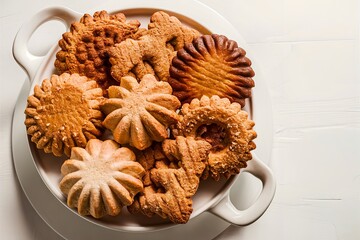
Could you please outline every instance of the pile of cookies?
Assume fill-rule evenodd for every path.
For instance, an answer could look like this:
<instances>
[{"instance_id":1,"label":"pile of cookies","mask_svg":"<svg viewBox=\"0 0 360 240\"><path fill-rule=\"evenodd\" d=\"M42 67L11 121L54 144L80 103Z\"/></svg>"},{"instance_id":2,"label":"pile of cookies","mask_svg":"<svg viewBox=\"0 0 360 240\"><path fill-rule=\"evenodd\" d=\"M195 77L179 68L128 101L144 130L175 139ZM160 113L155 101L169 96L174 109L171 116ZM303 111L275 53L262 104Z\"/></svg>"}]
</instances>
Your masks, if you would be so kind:
<instances>
[{"instance_id":1,"label":"pile of cookies","mask_svg":"<svg viewBox=\"0 0 360 240\"><path fill-rule=\"evenodd\" d=\"M69 157L61 167L62 179L59 185L70 207L76 208L79 214L100 218L107 215L117 216L125 205L131 214L158 215L175 223L187 223L192 212L192 197L197 192L200 182L208 178L219 180L239 173L240 169L246 167L246 162L252 158L251 151L256 147L253 141L257 134L253 129L254 123L242 108L245 104L245 99L251 97L254 72L244 50L236 42L221 35L203 35L196 30L184 25L175 17L161 11L153 13L147 28L140 28L140 21L127 21L124 13L109 14L105 11L99 11L92 16L86 14L65 33L59 43L60 50L57 54L55 63L56 73L35 87L33 95L28 97L28 104L25 111L27 132L36 147L56 156L65 155Z\"/></svg>"}]
</instances>

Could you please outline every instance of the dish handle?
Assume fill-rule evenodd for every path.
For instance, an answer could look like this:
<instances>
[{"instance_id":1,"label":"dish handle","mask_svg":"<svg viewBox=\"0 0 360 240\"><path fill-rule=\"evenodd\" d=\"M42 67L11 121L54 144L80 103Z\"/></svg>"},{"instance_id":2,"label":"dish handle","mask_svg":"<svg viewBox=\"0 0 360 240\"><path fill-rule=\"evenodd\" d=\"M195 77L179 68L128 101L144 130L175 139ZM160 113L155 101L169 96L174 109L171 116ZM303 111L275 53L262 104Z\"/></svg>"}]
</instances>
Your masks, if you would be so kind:
<instances>
[{"instance_id":1,"label":"dish handle","mask_svg":"<svg viewBox=\"0 0 360 240\"><path fill-rule=\"evenodd\" d=\"M253 153L253 159L248 162L248 166L242 172L248 172L257 178L261 181L263 186L260 194L256 201L248 208L244 210L238 210L231 201L229 191L226 195L221 201L208 210L213 214L214 214L228 222L234 225L243 226L250 224L257 220L266 210L270 204L274 196L276 187L276 182L274 177L270 169L260 160Z\"/></svg>"},{"instance_id":2,"label":"dish handle","mask_svg":"<svg viewBox=\"0 0 360 240\"><path fill-rule=\"evenodd\" d=\"M28 43L32 35L37 29L38 27L47 22L53 20L61 20L69 30L71 23L77 20L81 17L81 14L74 11L68 8L62 7L51 7L42 10L35 15L26 23L22 26L15 37L12 50L13 51L13 55L18 64L23 68L28 75L31 82L34 78L37 70L41 63L44 56L37 56L31 53L28 48Z\"/></svg>"}]
</instances>

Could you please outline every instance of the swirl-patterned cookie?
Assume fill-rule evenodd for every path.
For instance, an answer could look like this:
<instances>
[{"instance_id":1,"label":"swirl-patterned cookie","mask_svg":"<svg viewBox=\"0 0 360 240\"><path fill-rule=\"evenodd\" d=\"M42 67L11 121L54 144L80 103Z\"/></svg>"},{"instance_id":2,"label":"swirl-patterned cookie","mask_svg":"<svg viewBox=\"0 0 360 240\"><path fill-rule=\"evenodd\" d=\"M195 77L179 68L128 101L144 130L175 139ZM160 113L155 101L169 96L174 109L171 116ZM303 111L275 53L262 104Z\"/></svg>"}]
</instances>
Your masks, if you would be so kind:
<instances>
[{"instance_id":1,"label":"swirl-patterned cookie","mask_svg":"<svg viewBox=\"0 0 360 240\"><path fill-rule=\"evenodd\" d=\"M170 16L164 12L160 11L155 13L151 16L147 31L140 37L136 40L132 39L127 39L109 50L110 57L110 61L112 65L111 69L111 73L114 78L119 81L123 76L131 75L140 80L145 74L151 74L156 76L159 80L168 81L170 64L172 59L176 54L176 51L182 48L185 43L189 43L196 37L200 35L199 32L184 25L174 16Z\"/></svg>"},{"instance_id":2,"label":"swirl-patterned cookie","mask_svg":"<svg viewBox=\"0 0 360 240\"><path fill-rule=\"evenodd\" d=\"M161 82L155 79L153 75L148 74L143 77L139 83L135 78L128 76L121 79L120 86L112 86L108 89L109 97L101 106L101 110L107 115L103 123L106 128L112 131L114 140L121 144L129 144L138 149L142 150L150 146L153 141L161 142L168 137L168 126L177 122L178 118L176 111L180 106L180 102L175 96L171 95L172 91L170 85L166 82Z\"/></svg>"},{"instance_id":3,"label":"swirl-patterned cookie","mask_svg":"<svg viewBox=\"0 0 360 240\"><path fill-rule=\"evenodd\" d=\"M130 212L140 212L148 216L156 214L163 218L167 218L174 223L186 223L189 219L192 212L192 197L196 192L198 188L201 176L207 165L207 158L212 145L202 140L196 140L191 137L183 137L179 136L174 140L166 139L162 145L162 151L157 148L144 150L148 153L144 154L140 157L142 165L148 168L149 178L144 187L144 191L140 193L133 203L129 208Z\"/></svg>"},{"instance_id":4,"label":"swirl-patterned cookie","mask_svg":"<svg viewBox=\"0 0 360 240\"><path fill-rule=\"evenodd\" d=\"M80 215L90 215L96 218L100 218L106 215L117 216L121 211L122 207L132 204L135 195L144 189L141 179L145 172L142 166L136 162L135 154L129 149L124 147L120 147L115 141L111 140L102 141L97 139L93 139L88 142L85 148L75 147L72 149L70 159L66 160L62 166L61 171L63 178L60 183L60 189L66 195L68 207L77 208Z\"/></svg>"},{"instance_id":5,"label":"swirl-patterned cookie","mask_svg":"<svg viewBox=\"0 0 360 240\"><path fill-rule=\"evenodd\" d=\"M241 110L240 103L232 103L226 98L220 98L215 95L210 98L204 95L201 99L193 99L190 104L187 103L182 106L180 113L180 120L173 130L174 136L190 136L199 139L203 139L210 143L212 146L208 161L209 167L209 171L204 173L204 179L208 174L217 181L222 177L228 178L232 175L239 173L240 169L247 166L246 161L252 159L251 150L255 149L255 144L252 140L256 137L256 132L253 130L254 122L248 118L248 112Z\"/></svg>"},{"instance_id":6,"label":"swirl-patterned cookie","mask_svg":"<svg viewBox=\"0 0 360 240\"><path fill-rule=\"evenodd\" d=\"M196 98L200 99L204 95L208 96L217 95L223 98L227 98L232 102L239 102L243 108L245 104L245 99L251 97L251 88L255 86L252 78L255 74L251 66L251 61L245 56L246 52L238 46L236 42L224 36L214 34L212 35L204 35L197 38L191 43L185 44L184 48L179 50L176 57L173 58L170 70L170 77L169 82L173 89L174 93L182 103L189 103L192 99Z\"/></svg>"},{"instance_id":7,"label":"swirl-patterned cookie","mask_svg":"<svg viewBox=\"0 0 360 240\"><path fill-rule=\"evenodd\" d=\"M81 76L77 74L69 74L65 73L59 76L53 74L50 79L45 79L40 86L36 85L34 89L34 94L28 97L28 104L25 111L26 117L25 124L27 128L27 132L31 137L31 141L35 143L38 149L43 149L47 153L52 153L56 156L60 156L64 153L69 157L71 148L76 146L85 147L88 140L99 137L102 133L102 124L103 116L100 110L100 103L102 99L102 90L95 81L89 81L87 77Z\"/></svg>"},{"instance_id":8,"label":"swirl-patterned cookie","mask_svg":"<svg viewBox=\"0 0 360 240\"><path fill-rule=\"evenodd\" d=\"M58 42L61 49L56 55L55 66L60 73L78 73L94 80L96 80L101 87L106 90L108 86L117 82L112 79L110 72L111 66L109 62L108 49L116 44L128 38L135 38L139 28L140 22L136 20L127 22L125 15L121 13L110 15L105 11L94 12L93 18L90 14L85 14L79 21L72 24L69 32L63 33L63 38Z\"/></svg>"}]
</instances>

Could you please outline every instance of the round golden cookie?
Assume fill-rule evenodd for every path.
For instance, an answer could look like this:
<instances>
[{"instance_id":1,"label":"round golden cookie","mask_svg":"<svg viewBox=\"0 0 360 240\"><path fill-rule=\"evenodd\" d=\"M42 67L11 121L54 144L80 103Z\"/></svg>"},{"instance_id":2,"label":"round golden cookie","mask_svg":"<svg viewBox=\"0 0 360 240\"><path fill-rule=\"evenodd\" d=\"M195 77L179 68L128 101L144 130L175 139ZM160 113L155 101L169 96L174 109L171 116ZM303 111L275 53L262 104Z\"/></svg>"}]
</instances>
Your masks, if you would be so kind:
<instances>
[{"instance_id":1,"label":"round golden cookie","mask_svg":"<svg viewBox=\"0 0 360 240\"><path fill-rule=\"evenodd\" d=\"M26 117L25 124L27 128L27 132L31 137L31 141L35 143L38 149L43 149L47 153L52 153L56 156L60 156L64 153L69 157L71 148L75 146L85 147L86 143L90 139L99 137L102 133L102 129L101 122L103 118L99 105L102 98L102 90L95 81L89 81L87 77L80 76L77 74L69 74L65 73L59 76L53 74L50 79L45 79L40 86L36 85L34 89L34 94L28 97L28 104L25 111Z\"/></svg>"},{"instance_id":2,"label":"round golden cookie","mask_svg":"<svg viewBox=\"0 0 360 240\"><path fill-rule=\"evenodd\" d=\"M125 15L121 13L110 15L105 11L94 12L93 17L86 13L79 21L72 24L69 32L63 33L63 38L58 42L61 49L56 56L55 66L60 73L78 73L97 81L100 86L105 90L110 86L117 82L110 76L110 68L111 66L109 62L108 49L116 44L128 38L135 38L140 26L140 22L136 20L127 22Z\"/></svg>"},{"instance_id":3,"label":"round golden cookie","mask_svg":"<svg viewBox=\"0 0 360 240\"><path fill-rule=\"evenodd\" d=\"M251 61L245 56L246 52L238 46L236 42L224 36L214 34L212 35L204 35L197 38L191 43L185 44L185 46L177 52L177 56L173 58L170 70L170 77L169 82L173 89L174 93L182 103L188 103L195 98L200 98L204 95L208 96L217 95L223 98L227 98L232 102L239 102L243 108L245 104L245 99L251 97L251 88L255 86L252 78L255 74L251 66Z\"/></svg>"},{"instance_id":4,"label":"round golden cookie","mask_svg":"<svg viewBox=\"0 0 360 240\"><path fill-rule=\"evenodd\" d=\"M255 144L252 140L256 137L256 132L252 129L254 125L253 121L248 119L248 113L242 110L239 103L232 103L226 98L221 98L215 95L210 98L204 95L201 99L193 99L190 104L187 103L182 106L180 113L180 121L175 125L171 132L176 136L190 136L199 139L203 139L210 143L212 147L208 160L209 167L209 171L204 173L203 177L206 178L209 173L214 180L219 180L222 176L228 178L232 175L239 173L240 169L247 166L246 161L252 159L251 150L255 149Z\"/></svg>"},{"instance_id":5,"label":"round golden cookie","mask_svg":"<svg viewBox=\"0 0 360 240\"><path fill-rule=\"evenodd\" d=\"M153 141L161 142L168 137L168 126L175 123L178 119L178 115L175 111L180 107L180 103L176 97L171 95L172 91L171 86L166 82L157 81L153 75L148 74L143 77L139 83L135 78L128 76L121 79L120 86L111 86L108 90L109 98L102 103L101 110L107 115L103 123L106 128L111 130L113 134L114 140L121 144L129 144L138 149L142 150L150 146Z\"/></svg>"},{"instance_id":6,"label":"round golden cookie","mask_svg":"<svg viewBox=\"0 0 360 240\"><path fill-rule=\"evenodd\" d=\"M123 206L130 205L133 201L135 195L144 189L141 179L144 173L144 169L140 164L136 162L135 154L129 149L124 147L120 147L115 141L111 140L102 141L97 139L93 139L88 142L85 148L75 147L72 149L70 159L66 160L61 168L61 172L64 176L60 183L60 189L67 197L67 205L73 208L77 208L80 215L90 215L96 218L100 218L106 215L116 216L120 213Z\"/></svg>"}]
</instances>

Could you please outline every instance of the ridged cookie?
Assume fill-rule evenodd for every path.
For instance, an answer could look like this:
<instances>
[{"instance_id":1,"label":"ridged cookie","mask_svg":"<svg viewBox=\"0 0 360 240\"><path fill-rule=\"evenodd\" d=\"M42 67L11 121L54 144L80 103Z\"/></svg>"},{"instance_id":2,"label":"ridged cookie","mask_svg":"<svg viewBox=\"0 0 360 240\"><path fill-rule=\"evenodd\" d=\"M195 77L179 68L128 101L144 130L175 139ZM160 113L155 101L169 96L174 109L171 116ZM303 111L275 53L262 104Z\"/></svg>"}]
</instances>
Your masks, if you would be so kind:
<instances>
[{"instance_id":1,"label":"ridged cookie","mask_svg":"<svg viewBox=\"0 0 360 240\"><path fill-rule=\"evenodd\" d=\"M226 98L221 98L215 95L210 98L204 95L201 99L193 99L190 104L187 103L182 106L180 113L180 121L174 127L172 131L175 136L189 136L198 139L204 139L212 145L208 161L209 167L209 171L204 173L203 177L206 178L209 173L214 180L219 180L222 176L226 178L239 173L240 169L247 166L247 161L252 159L251 150L255 149L256 145L252 140L256 138L256 132L253 130L254 122L248 118L248 112L241 110L240 103L232 103Z\"/></svg>"},{"instance_id":2,"label":"ridged cookie","mask_svg":"<svg viewBox=\"0 0 360 240\"><path fill-rule=\"evenodd\" d=\"M171 95L172 91L170 85L166 82L157 81L153 75L148 74L143 77L139 84L135 78L128 76L121 79L120 86L111 86L108 91L110 98L103 102L100 109L105 113L106 117L102 124L107 128L112 131L114 140L121 144L128 144L142 150L150 146L153 141L161 142L168 137L168 126L177 122L178 116L175 111L180 107L180 103L176 97Z\"/></svg>"},{"instance_id":3,"label":"ridged cookie","mask_svg":"<svg viewBox=\"0 0 360 240\"><path fill-rule=\"evenodd\" d=\"M245 104L245 99L251 97L251 88L255 85L253 80L254 72L251 66L251 62L246 56L246 51L239 47L236 42L222 35L204 35L197 38L191 43L187 43L184 47L177 52L177 56L173 58L170 70L170 76L169 82L173 89L174 93L182 103L189 103L192 99L196 98L200 99L204 95L209 97L216 95L222 98L227 98L232 102L239 102L243 108Z\"/></svg>"},{"instance_id":4,"label":"ridged cookie","mask_svg":"<svg viewBox=\"0 0 360 240\"><path fill-rule=\"evenodd\" d=\"M108 52L109 48L122 41L128 38L137 38L140 22L136 20L127 22L124 14L120 13L109 15L105 10L94 13L93 17L86 13L79 21L72 24L69 32L63 33L63 38L58 42L61 49L56 55L55 68L61 73L78 73L94 80L105 90L111 85L116 83L111 76L109 58Z\"/></svg>"},{"instance_id":5,"label":"ridged cookie","mask_svg":"<svg viewBox=\"0 0 360 240\"><path fill-rule=\"evenodd\" d=\"M144 189L141 179L145 172L142 166L135 161L135 154L129 149L124 147L120 147L115 141L111 140L102 141L97 139L93 139L88 142L85 149L77 147L73 148L70 159L66 160L62 166L61 171L63 178L60 183L60 189L66 195L68 207L77 208L80 215L90 215L96 218L100 218L106 215L117 216L121 211L122 207L132 204L135 195Z\"/></svg>"},{"instance_id":6,"label":"ridged cookie","mask_svg":"<svg viewBox=\"0 0 360 240\"><path fill-rule=\"evenodd\" d=\"M38 149L43 149L47 153L52 153L56 156L60 156L64 153L69 157L71 148L76 146L85 147L88 140L101 136L103 128L101 124L103 117L100 107L100 103L103 98L102 91L95 81L91 81L86 77L75 74L70 75L65 73L59 76L53 74L50 79L45 79L40 86L36 85L34 89L34 94L28 97L28 104L25 110L26 117L25 124L27 128L27 132L31 137L31 141L35 143Z\"/></svg>"}]
</instances>

